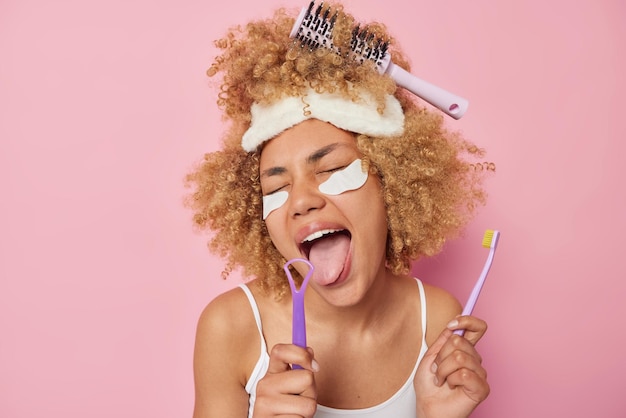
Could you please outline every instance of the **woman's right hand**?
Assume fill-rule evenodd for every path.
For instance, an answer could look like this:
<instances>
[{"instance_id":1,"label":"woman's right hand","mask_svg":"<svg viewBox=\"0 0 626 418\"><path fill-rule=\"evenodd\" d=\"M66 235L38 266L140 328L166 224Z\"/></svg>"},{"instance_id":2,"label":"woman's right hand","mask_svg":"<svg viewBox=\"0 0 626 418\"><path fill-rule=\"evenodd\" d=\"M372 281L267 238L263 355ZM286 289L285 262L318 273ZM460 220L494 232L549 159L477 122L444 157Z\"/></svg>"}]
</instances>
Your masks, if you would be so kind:
<instances>
[{"instance_id":1,"label":"woman's right hand","mask_svg":"<svg viewBox=\"0 0 626 418\"><path fill-rule=\"evenodd\" d=\"M314 358L313 351L310 347L305 349L292 344L276 344L270 352L270 360L267 373L257 384L254 418L262 418L280 416L286 418L312 418L316 411L317 405L317 394L314 373L320 368ZM292 369L291 364L301 365L302 369Z\"/></svg>"}]
</instances>

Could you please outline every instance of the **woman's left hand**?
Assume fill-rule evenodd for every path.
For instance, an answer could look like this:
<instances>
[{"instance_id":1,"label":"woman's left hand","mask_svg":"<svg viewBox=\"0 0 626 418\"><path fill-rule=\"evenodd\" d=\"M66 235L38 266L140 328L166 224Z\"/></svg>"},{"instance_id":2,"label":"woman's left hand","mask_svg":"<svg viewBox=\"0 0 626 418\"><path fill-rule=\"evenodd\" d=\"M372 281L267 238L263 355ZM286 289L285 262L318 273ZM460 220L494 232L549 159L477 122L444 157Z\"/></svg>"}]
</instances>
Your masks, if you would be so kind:
<instances>
[{"instance_id":1,"label":"woman's left hand","mask_svg":"<svg viewBox=\"0 0 626 418\"><path fill-rule=\"evenodd\" d=\"M420 364L415 377L414 383L417 399L417 415L426 418L466 418L488 395L490 390L487 380L487 374L482 365L482 359L474 347L487 330L487 323L477 318L469 316L459 316L452 321L429 348ZM461 336L452 333L457 329L465 329L465 335Z\"/></svg>"}]
</instances>

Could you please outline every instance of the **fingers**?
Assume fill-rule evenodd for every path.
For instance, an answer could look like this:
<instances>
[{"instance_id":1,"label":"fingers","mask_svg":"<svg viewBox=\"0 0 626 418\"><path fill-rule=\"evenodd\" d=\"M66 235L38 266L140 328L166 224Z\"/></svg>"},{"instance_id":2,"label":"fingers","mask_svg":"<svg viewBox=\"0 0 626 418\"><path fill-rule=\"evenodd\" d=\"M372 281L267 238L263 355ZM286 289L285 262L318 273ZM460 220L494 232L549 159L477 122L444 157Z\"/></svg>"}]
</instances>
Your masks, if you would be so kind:
<instances>
[{"instance_id":1,"label":"fingers","mask_svg":"<svg viewBox=\"0 0 626 418\"><path fill-rule=\"evenodd\" d=\"M446 381L450 382L448 378L456 372L466 370L475 374L482 379L486 379L487 374L485 370L482 366L482 359L478 352L475 350L474 346L462 337L457 335L451 335L437 355L431 367L438 383Z\"/></svg>"},{"instance_id":2,"label":"fingers","mask_svg":"<svg viewBox=\"0 0 626 418\"><path fill-rule=\"evenodd\" d=\"M487 330L487 323L481 319L471 316L458 316L449 323L447 327L452 330L464 330L464 337L474 345L483 337Z\"/></svg>"},{"instance_id":3,"label":"fingers","mask_svg":"<svg viewBox=\"0 0 626 418\"><path fill-rule=\"evenodd\" d=\"M263 392L266 385L260 385L264 381L260 381L257 387L257 397L253 414L255 418L276 417L312 418L315 414L317 407L316 400L304 396L284 394L278 394L274 393L272 397Z\"/></svg>"},{"instance_id":4,"label":"fingers","mask_svg":"<svg viewBox=\"0 0 626 418\"><path fill-rule=\"evenodd\" d=\"M305 349L291 344L277 344L272 349L270 353L270 362L268 368L268 373L280 373L291 369L293 365L298 365L305 369L316 373L319 369L319 366L315 360L313 351L310 347Z\"/></svg>"},{"instance_id":5,"label":"fingers","mask_svg":"<svg viewBox=\"0 0 626 418\"><path fill-rule=\"evenodd\" d=\"M319 368L313 357L313 350L309 348L305 349L291 344L278 344L271 349L268 371L264 377L257 383L254 416L259 417L281 416L288 417L313 417L317 408L317 395L314 374ZM293 364L301 365L303 369L291 369Z\"/></svg>"},{"instance_id":6,"label":"fingers","mask_svg":"<svg viewBox=\"0 0 626 418\"><path fill-rule=\"evenodd\" d=\"M485 322L477 318L465 316L458 317L449 324L447 329L443 331L435 343L440 347L432 347L439 350L431 366L431 370L434 374L435 385L441 386L445 383L452 389L458 386L462 386L463 391L474 401L478 403L485 399L489 393L489 386L487 382L487 372L482 366L482 358L473 345L486 333L487 326ZM451 333L456 329L466 329L465 337Z\"/></svg>"},{"instance_id":7,"label":"fingers","mask_svg":"<svg viewBox=\"0 0 626 418\"><path fill-rule=\"evenodd\" d=\"M490 392L490 388L487 382L484 369L473 370L465 368L459 368L448 374L447 374L445 382L452 389L461 388L469 398L477 404L486 399Z\"/></svg>"}]
</instances>

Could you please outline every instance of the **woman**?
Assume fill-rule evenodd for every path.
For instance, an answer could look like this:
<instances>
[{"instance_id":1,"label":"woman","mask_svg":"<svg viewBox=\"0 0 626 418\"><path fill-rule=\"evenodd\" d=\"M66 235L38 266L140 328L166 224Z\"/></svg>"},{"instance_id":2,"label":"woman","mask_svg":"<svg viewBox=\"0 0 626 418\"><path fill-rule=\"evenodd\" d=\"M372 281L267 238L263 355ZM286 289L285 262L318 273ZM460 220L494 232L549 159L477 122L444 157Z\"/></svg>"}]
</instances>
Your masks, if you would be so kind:
<instances>
[{"instance_id":1,"label":"woman","mask_svg":"<svg viewBox=\"0 0 626 418\"><path fill-rule=\"evenodd\" d=\"M445 291L409 276L411 260L437 253L445 241L460 231L476 206L484 201L479 171L462 157L481 154L478 148L445 129L442 116L421 106L416 99L368 63L362 64L330 50L302 48L290 38L295 16L280 8L271 19L251 22L244 28L233 28L217 45L224 50L207 73L222 76L219 103L231 123L220 151L209 154L188 179L195 191L189 196L197 227L211 231L210 249L229 260L226 272L238 267L252 280L213 299L202 313L198 324L194 362L196 393L194 417L328 417L346 415L365 417L466 417L490 392L475 344L486 332L486 322L472 316L458 316L462 306ZM288 260L307 258L315 268L305 291L307 349L292 344L292 300L283 266ZM339 14L333 32L333 45L348 49L355 20L337 3L330 5ZM371 24L367 30L390 41L393 61L408 70L408 65L381 24ZM294 262L294 274L304 277L309 268L304 262ZM452 335L455 329L466 329L465 336Z\"/></svg>"}]
</instances>

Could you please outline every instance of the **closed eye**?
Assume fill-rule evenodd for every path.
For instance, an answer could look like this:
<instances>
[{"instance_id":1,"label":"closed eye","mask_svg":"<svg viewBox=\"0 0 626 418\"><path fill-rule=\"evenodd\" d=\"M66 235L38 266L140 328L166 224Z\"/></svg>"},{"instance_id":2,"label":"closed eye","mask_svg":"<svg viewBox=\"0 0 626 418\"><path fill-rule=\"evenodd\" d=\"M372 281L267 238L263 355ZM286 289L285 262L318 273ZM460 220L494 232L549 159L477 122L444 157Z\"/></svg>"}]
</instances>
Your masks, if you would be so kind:
<instances>
[{"instance_id":1,"label":"closed eye","mask_svg":"<svg viewBox=\"0 0 626 418\"><path fill-rule=\"evenodd\" d=\"M334 173L334 172L342 170L348 166L343 165L345 166L341 166L334 168L330 169L321 171L316 174L319 174Z\"/></svg>"},{"instance_id":2,"label":"closed eye","mask_svg":"<svg viewBox=\"0 0 626 418\"><path fill-rule=\"evenodd\" d=\"M273 189L269 192L262 194L265 196L274 194L286 188L289 185L286 185Z\"/></svg>"}]
</instances>

